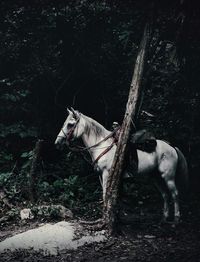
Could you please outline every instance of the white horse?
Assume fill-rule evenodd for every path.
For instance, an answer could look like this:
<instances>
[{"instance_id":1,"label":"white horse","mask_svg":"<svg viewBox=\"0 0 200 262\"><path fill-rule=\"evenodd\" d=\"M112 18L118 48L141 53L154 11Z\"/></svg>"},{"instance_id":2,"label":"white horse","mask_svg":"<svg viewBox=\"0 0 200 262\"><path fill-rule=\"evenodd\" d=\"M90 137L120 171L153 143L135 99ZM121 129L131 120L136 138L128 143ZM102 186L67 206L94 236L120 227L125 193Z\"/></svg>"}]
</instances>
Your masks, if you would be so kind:
<instances>
[{"instance_id":1,"label":"white horse","mask_svg":"<svg viewBox=\"0 0 200 262\"><path fill-rule=\"evenodd\" d=\"M179 149L171 146L166 142L161 140L157 140L157 145L154 152L148 153L137 149L138 159L138 167L137 174L143 174L145 173L150 174L154 173L154 181L162 196L164 201L163 218L165 222L169 216L169 198L171 194L174 205L174 221L177 222L180 220L180 212L178 196L178 191L175 178L178 178L181 182L187 186L188 180L188 170L185 158ZM71 111L68 109L69 114L63 126L56 139L55 144L59 146L65 142L68 146L71 141L81 137L86 148L82 148L81 150L87 150L90 154L96 169L102 173L103 198L105 197L107 180L114 157L116 149L116 141L114 140L113 133L105 128L95 120L77 111L72 108ZM123 175L126 176L126 171Z\"/></svg>"}]
</instances>

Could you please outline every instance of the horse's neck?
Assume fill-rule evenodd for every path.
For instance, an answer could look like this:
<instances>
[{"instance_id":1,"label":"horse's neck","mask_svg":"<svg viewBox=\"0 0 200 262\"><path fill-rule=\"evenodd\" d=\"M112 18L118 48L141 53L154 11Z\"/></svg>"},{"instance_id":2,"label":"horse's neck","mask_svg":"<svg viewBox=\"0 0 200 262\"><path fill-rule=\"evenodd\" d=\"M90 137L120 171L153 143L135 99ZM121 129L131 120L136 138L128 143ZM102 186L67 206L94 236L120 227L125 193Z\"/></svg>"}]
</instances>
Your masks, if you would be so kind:
<instances>
[{"instance_id":1,"label":"horse's neck","mask_svg":"<svg viewBox=\"0 0 200 262\"><path fill-rule=\"evenodd\" d=\"M91 118L84 116L86 122L87 121L93 121L93 125L91 125L89 132L84 132L84 135L83 133L82 137L83 142L87 148L91 147L97 144L107 137L111 132L106 129L101 125L95 121L94 122ZM109 142L107 141L103 141L97 148L95 147L94 147L89 150L91 154L93 157L94 159L96 156L96 154L98 154L100 149L101 149ZM95 126L95 124L99 125L101 132L97 133L94 126Z\"/></svg>"},{"instance_id":2,"label":"horse's neck","mask_svg":"<svg viewBox=\"0 0 200 262\"><path fill-rule=\"evenodd\" d=\"M108 132L106 136L102 136L101 135L99 136L94 135L96 134L92 134L93 132L91 131L90 135L84 134L83 134L82 138L85 145L85 146L90 147L100 142L101 140L102 142L104 138L110 134Z\"/></svg>"}]
</instances>

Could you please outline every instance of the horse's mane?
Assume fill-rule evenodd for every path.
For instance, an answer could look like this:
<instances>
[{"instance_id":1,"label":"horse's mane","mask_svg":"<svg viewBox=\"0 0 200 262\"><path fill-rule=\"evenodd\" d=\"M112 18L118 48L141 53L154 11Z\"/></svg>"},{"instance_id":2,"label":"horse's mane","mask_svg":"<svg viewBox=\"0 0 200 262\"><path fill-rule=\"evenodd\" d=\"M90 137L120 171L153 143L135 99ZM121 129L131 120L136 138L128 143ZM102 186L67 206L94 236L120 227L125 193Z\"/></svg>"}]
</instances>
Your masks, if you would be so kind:
<instances>
[{"instance_id":1,"label":"horse's mane","mask_svg":"<svg viewBox=\"0 0 200 262\"><path fill-rule=\"evenodd\" d=\"M95 120L89 117L82 114L82 116L85 120L85 132L88 136L92 130L96 136L107 135L107 132L110 132L99 123Z\"/></svg>"}]
</instances>

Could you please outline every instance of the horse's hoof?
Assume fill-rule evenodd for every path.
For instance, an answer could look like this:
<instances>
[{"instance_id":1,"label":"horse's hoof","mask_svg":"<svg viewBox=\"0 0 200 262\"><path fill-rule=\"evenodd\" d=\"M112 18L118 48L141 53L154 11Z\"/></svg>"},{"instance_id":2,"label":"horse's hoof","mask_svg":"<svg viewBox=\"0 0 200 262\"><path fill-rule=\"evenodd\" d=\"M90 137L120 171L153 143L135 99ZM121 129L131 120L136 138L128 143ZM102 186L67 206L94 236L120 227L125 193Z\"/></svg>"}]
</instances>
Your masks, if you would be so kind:
<instances>
[{"instance_id":1,"label":"horse's hoof","mask_svg":"<svg viewBox=\"0 0 200 262\"><path fill-rule=\"evenodd\" d=\"M169 217L163 217L160 222L159 224L162 225L168 224L169 223L168 218Z\"/></svg>"},{"instance_id":2,"label":"horse's hoof","mask_svg":"<svg viewBox=\"0 0 200 262\"><path fill-rule=\"evenodd\" d=\"M174 225L176 225L180 224L181 220L180 221L180 216L177 217L176 215L173 222Z\"/></svg>"},{"instance_id":3,"label":"horse's hoof","mask_svg":"<svg viewBox=\"0 0 200 262\"><path fill-rule=\"evenodd\" d=\"M180 216L181 215L177 216L174 217L174 221L175 223L179 223L180 221Z\"/></svg>"}]
</instances>

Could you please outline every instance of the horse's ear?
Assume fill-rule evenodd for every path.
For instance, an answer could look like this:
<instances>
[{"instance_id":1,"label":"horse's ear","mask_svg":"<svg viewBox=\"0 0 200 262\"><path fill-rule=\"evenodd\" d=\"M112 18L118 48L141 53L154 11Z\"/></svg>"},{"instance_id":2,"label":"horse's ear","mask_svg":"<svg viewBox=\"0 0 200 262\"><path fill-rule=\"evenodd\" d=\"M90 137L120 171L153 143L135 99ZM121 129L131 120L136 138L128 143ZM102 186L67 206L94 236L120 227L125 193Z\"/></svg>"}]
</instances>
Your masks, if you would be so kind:
<instances>
[{"instance_id":1,"label":"horse's ear","mask_svg":"<svg viewBox=\"0 0 200 262\"><path fill-rule=\"evenodd\" d=\"M72 114L72 110L71 112L67 107L68 114Z\"/></svg>"},{"instance_id":2,"label":"horse's ear","mask_svg":"<svg viewBox=\"0 0 200 262\"><path fill-rule=\"evenodd\" d=\"M75 111L71 106L71 110L75 119L78 119L79 117L79 113L76 109Z\"/></svg>"}]
</instances>

